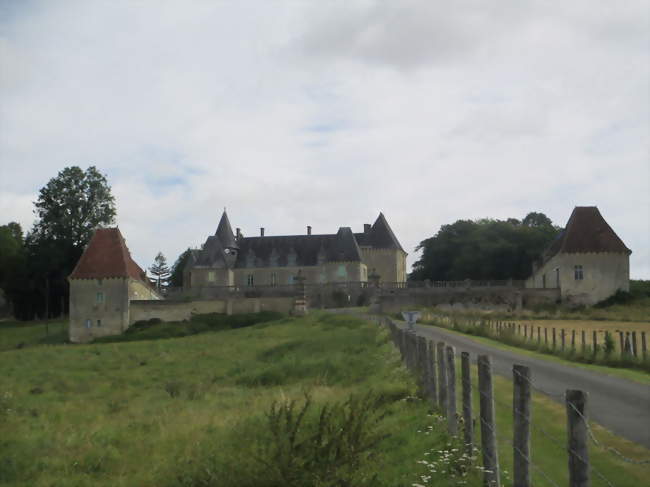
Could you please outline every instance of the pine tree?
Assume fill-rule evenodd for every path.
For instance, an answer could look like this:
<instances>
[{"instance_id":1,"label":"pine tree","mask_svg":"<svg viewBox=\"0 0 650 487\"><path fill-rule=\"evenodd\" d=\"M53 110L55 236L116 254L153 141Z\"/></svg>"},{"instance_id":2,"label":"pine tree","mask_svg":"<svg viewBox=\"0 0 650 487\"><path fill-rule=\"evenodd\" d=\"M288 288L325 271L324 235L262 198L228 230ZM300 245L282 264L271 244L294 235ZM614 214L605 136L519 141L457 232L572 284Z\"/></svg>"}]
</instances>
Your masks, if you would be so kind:
<instances>
[{"instance_id":1,"label":"pine tree","mask_svg":"<svg viewBox=\"0 0 650 487\"><path fill-rule=\"evenodd\" d=\"M149 269L149 270L153 276L151 280L158 290L164 289L168 284L171 273L166 260L165 256L160 251L155 258L153 265Z\"/></svg>"}]
</instances>

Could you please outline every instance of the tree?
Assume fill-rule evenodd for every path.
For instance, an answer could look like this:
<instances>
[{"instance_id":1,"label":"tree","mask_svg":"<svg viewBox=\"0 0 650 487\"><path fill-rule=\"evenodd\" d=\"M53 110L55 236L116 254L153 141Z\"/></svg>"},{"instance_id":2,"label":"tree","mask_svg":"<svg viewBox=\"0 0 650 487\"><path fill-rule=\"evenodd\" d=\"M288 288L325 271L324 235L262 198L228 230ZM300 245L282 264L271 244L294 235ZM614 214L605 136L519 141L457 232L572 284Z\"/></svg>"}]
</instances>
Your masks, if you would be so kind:
<instances>
[{"instance_id":1,"label":"tree","mask_svg":"<svg viewBox=\"0 0 650 487\"><path fill-rule=\"evenodd\" d=\"M154 277L151 280L153 284L155 284L157 289L160 290L167 286L171 274L167 264L167 262L165 257L160 251L155 258L153 265L148 269Z\"/></svg>"},{"instance_id":2,"label":"tree","mask_svg":"<svg viewBox=\"0 0 650 487\"><path fill-rule=\"evenodd\" d=\"M86 245L97 227L114 223L116 213L114 199L106 179L94 166L90 166L84 171L75 165L62 170L57 177L53 178L40 190L38 199L35 203L38 220L31 233L34 240L50 240L59 241L71 247L82 248Z\"/></svg>"},{"instance_id":3,"label":"tree","mask_svg":"<svg viewBox=\"0 0 650 487\"><path fill-rule=\"evenodd\" d=\"M13 287L10 291L16 317L22 319L31 319L35 316L56 316L65 313L69 295L67 278L73 269L96 228L114 223L116 213L114 199L106 179L94 166L88 167L85 171L76 166L65 168L40 189L34 211L38 219L22 243L22 234L19 239L23 248L23 260L18 275L11 281ZM22 233L16 224L9 224L9 231L15 236Z\"/></svg>"},{"instance_id":4,"label":"tree","mask_svg":"<svg viewBox=\"0 0 650 487\"><path fill-rule=\"evenodd\" d=\"M183 287L183 271L188 260L191 254L191 250L189 248L182 253L181 253L173 265L169 282L169 285L173 287Z\"/></svg>"},{"instance_id":5,"label":"tree","mask_svg":"<svg viewBox=\"0 0 650 487\"><path fill-rule=\"evenodd\" d=\"M503 220L484 219L475 221L459 220L452 224L443 225L434 236L424 240L417 246L416 251L422 251L421 257L414 265L409 280L422 280L427 279L444 281L453 280L476 279L481 280L524 279L530 275L533 261L537 258L560 231L544 213L529 213L521 222L514 218Z\"/></svg>"}]
</instances>

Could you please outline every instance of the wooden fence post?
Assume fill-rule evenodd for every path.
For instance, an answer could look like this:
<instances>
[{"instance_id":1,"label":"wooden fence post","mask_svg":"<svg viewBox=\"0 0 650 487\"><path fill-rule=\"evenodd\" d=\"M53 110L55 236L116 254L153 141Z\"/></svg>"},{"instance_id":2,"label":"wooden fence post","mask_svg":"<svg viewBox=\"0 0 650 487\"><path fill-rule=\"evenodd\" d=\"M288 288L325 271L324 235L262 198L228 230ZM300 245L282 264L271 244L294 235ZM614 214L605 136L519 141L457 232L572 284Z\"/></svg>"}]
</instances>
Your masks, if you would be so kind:
<instances>
[{"instance_id":1,"label":"wooden fence post","mask_svg":"<svg viewBox=\"0 0 650 487\"><path fill-rule=\"evenodd\" d=\"M548 347L548 330L545 326L544 330L545 344L546 347Z\"/></svg>"},{"instance_id":2,"label":"wooden fence post","mask_svg":"<svg viewBox=\"0 0 650 487\"><path fill-rule=\"evenodd\" d=\"M462 394L463 428L465 451L466 455L471 457L473 453L473 443L474 445L473 432L472 403L471 374L470 354L467 352L461 352Z\"/></svg>"},{"instance_id":3,"label":"wooden fence post","mask_svg":"<svg viewBox=\"0 0 650 487\"><path fill-rule=\"evenodd\" d=\"M426 338L422 336L418 336L417 339L418 356L418 360L417 373L418 383L420 387L422 397L427 397L428 378L427 355L427 345Z\"/></svg>"},{"instance_id":4,"label":"wooden fence post","mask_svg":"<svg viewBox=\"0 0 650 487\"><path fill-rule=\"evenodd\" d=\"M484 474L484 484L488 487L500 487L500 478L497 446L496 437L496 427L494 409L491 362L490 357L486 355L478 355L478 377L481 430L481 437Z\"/></svg>"},{"instance_id":5,"label":"wooden fence post","mask_svg":"<svg viewBox=\"0 0 650 487\"><path fill-rule=\"evenodd\" d=\"M552 329L552 347L555 352L556 346L556 330L554 326Z\"/></svg>"},{"instance_id":6,"label":"wooden fence post","mask_svg":"<svg viewBox=\"0 0 650 487\"><path fill-rule=\"evenodd\" d=\"M583 354L586 352L586 334L585 330L581 330L581 350Z\"/></svg>"},{"instance_id":7,"label":"wooden fence post","mask_svg":"<svg viewBox=\"0 0 650 487\"><path fill-rule=\"evenodd\" d=\"M626 332L625 335L625 353L628 358L632 356L632 348L630 340L630 332Z\"/></svg>"},{"instance_id":8,"label":"wooden fence post","mask_svg":"<svg viewBox=\"0 0 650 487\"><path fill-rule=\"evenodd\" d=\"M641 333L641 340L642 356L644 360L647 358L647 349L646 336L646 332L644 331L642 332Z\"/></svg>"},{"instance_id":9,"label":"wooden fence post","mask_svg":"<svg viewBox=\"0 0 650 487\"><path fill-rule=\"evenodd\" d=\"M448 406L447 417L448 431L451 436L456 436L458 431L458 425L456 401L456 380L455 357L455 348L452 346L446 346L447 372L448 395L447 400Z\"/></svg>"},{"instance_id":10,"label":"wooden fence post","mask_svg":"<svg viewBox=\"0 0 650 487\"><path fill-rule=\"evenodd\" d=\"M575 345L575 329L571 330L571 346L572 352L574 352L576 348Z\"/></svg>"},{"instance_id":11,"label":"wooden fence post","mask_svg":"<svg viewBox=\"0 0 650 487\"><path fill-rule=\"evenodd\" d=\"M561 330L561 349L563 353L565 350L565 330L563 327Z\"/></svg>"},{"instance_id":12,"label":"wooden fence post","mask_svg":"<svg viewBox=\"0 0 650 487\"><path fill-rule=\"evenodd\" d=\"M568 443L567 447L569 456L569 487L590 487L589 462L587 443L587 430L588 426L586 422L587 412L586 413L587 393L577 390L566 390L566 397L567 425Z\"/></svg>"},{"instance_id":13,"label":"wooden fence post","mask_svg":"<svg viewBox=\"0 0 650 487\"><path fill-rule=\"evenodd\" d=\"M597 352L598 348L598 338L597 331L595 330L593 331L592 344L592 349L594 354Z\"/></svg>"},{"instance_id":14,"label":"wooden fence post","mask_svg":"<svg viewBox=\"0 0 650 487\"><path fill-rule=\"evenodd\" d=\"M619 333L620 351L620 355L622 359L624 356L625 350L624 335L622 331L617 332Z\"/></svg>"},{"instance_id":15,"label":"wooden fence post","mask_svg":"<svg viewBox=\"0 0 650 487\"><path fill-rule=\"evenodd\" d=\"M445 342L438 342L436 345L438 372L438 404L443 414L447 414L447 378L445 362Z\"/></svg>"},{"instance_id":16,"label":"wooden fence post","mask_svg":"<svg viewBox=\"0 0 650 487\"><path fill-rule=\"evenodd\" d=\"M635 358L639 356L637 345L637 338L636 331L632 331L632 352Z\"/></svg>"},{"instance_id":17,"label":"wooden fence post","mask_svg":"<svg viewBox=\"0 0 650 487\"><path fill-rule=\"evenodd\" d=\"M513 460L514 487L530 487L531 483L530 468L530 427L531 407L530 368L520 365L513 365Z\"/></svg>"},{"instance_id":18,"label":"wooden fence post","mask_svg":"<svg viewBox=\"0 0 650 487\"><path fill-rule=\"evenodd\" d=\"M438 405L438 396L436 376L436 370L435 357L436 353L434 341L430 340L428 342L428 353L429 375L429 385L428 383L430 399L434 407Z\"/></svg>"},{"instance_id":19,"label":"wooden fence post","mask_svg":"<svg viewBox=\"0 0 650 487\"><path fill-rule=\"evenodd\" d=\"M537 343L538 347L540 346L541 342L541 328L542 327L538 326L538 336Z\"/></svg>"}]
</instances>

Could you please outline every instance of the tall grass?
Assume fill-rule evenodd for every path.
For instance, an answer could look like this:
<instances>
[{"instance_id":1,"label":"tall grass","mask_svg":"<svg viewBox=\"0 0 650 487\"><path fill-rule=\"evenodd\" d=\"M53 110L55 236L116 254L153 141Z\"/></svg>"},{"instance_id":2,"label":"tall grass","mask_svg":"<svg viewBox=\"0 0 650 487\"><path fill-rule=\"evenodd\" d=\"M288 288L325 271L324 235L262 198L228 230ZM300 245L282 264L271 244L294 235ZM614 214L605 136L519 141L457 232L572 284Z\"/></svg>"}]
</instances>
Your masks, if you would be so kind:
<instances>
[{"instance_id":1,"label":"tall grass","mask_svg":"<svg viewBox=\"0 0 650 487\"><path fill-rule=\"evenodd\" d=\"M449 318L441 317L429 321L433 325L450 329L470 335L479 336L496 340L505 344L549 355L557 356L566 360L582 363L600 365L610 367L635 369L650 373L650 357L635 357L629 354L622 354L614 350L614 340L610 332L605 332L605 343L592 347L588 347L584 349L567 347L564 349L551 347L543 342L532 339L527 339L510 328L504 328L498 333L488 325L487 321L483 319L475 321L467 320L456 317Z\"/></svg>"},{"instance_id":2,"label":"tall grass","mask_svg":"<svg viewBox=\"0 0 650 487\"><path fill-rule=\"evenodd\" d=\"M37 346L0 352L0 407L0 484L12 486L174 486L267 487L289 485L281 460L298 445L305 454L297 460L313 467L305 470L307 477L294 479L294 485L327 485L331 478L341 480L337 485L355 485L362 481L374 486L411 486L418 478L418 461L433 444L445 444L450 440L442 428L436 428L428 435L417 434L430 422L428 402L415 397L415 385L402 366L385 332L375 325L356 318L315 313L305 318L285 318L254 325L176 338L79 345ZM287 450L285 433L274 435L274 425L300 413L307 392L311 403L299 425L296 443ZM438 486L455 485L445 474L440 476ZM469 485L479 485L478 477L469 475ZM335 454L336 448L347 448L346 455ZM351 436L336 437L339 428ZM362 398L382 398L368 403ZM330 419L319 421L324 414Z\"/></svg>"}]
</instances>

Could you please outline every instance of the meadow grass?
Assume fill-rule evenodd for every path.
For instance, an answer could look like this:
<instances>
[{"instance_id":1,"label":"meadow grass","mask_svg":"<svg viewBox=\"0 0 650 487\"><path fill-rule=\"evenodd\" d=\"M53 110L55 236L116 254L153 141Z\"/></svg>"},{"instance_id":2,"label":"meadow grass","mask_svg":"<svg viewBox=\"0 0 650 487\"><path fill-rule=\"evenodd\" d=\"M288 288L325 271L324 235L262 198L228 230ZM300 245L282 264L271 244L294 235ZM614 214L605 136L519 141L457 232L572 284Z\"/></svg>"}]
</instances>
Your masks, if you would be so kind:
<instances>
[{"instance_id":1,"label":"meadow grass","mask_svg":"<svg viewBox=\"0 0 650 487\"><path fill-rule=\"evenodd\" d=\"M357 318L316 313L304 318L285 318L251 326L179 338L79 345L39 345L40 331L31 327L0 326L3 350L0 354L0 484L12 486L258 486L285 486L275 470L259 460L269 441L267 413L274 404L295 399L301 402L308 393L316 408L371 391L382 396L382 420L376 428L382 439L371 451L357 474L378 486L410 486L419 479L418 461L431 447L447 444L450 440L438 424L426 434L420 434L432 420L427 402L415 397L415 387L383 329ZM447 471L438 475L435 486L457 485ZM467 485L480 485L478 476L470 472ZM24 342L33 346L17 349L15 344Z\"/></svg>"},{"instance_id":2,"label":"meadow grass","mask_svg":"<svg viewBox=\"0 0 650 487\"><path fill-rule=\"evenodd\" d=\"M10 350L20 348L38 345L51 344L62 344L66 342L68 337L68 324L67 320L51 320L49 321L6 321L0 322L0 351Z\"/></svg>"}]
</instances>

